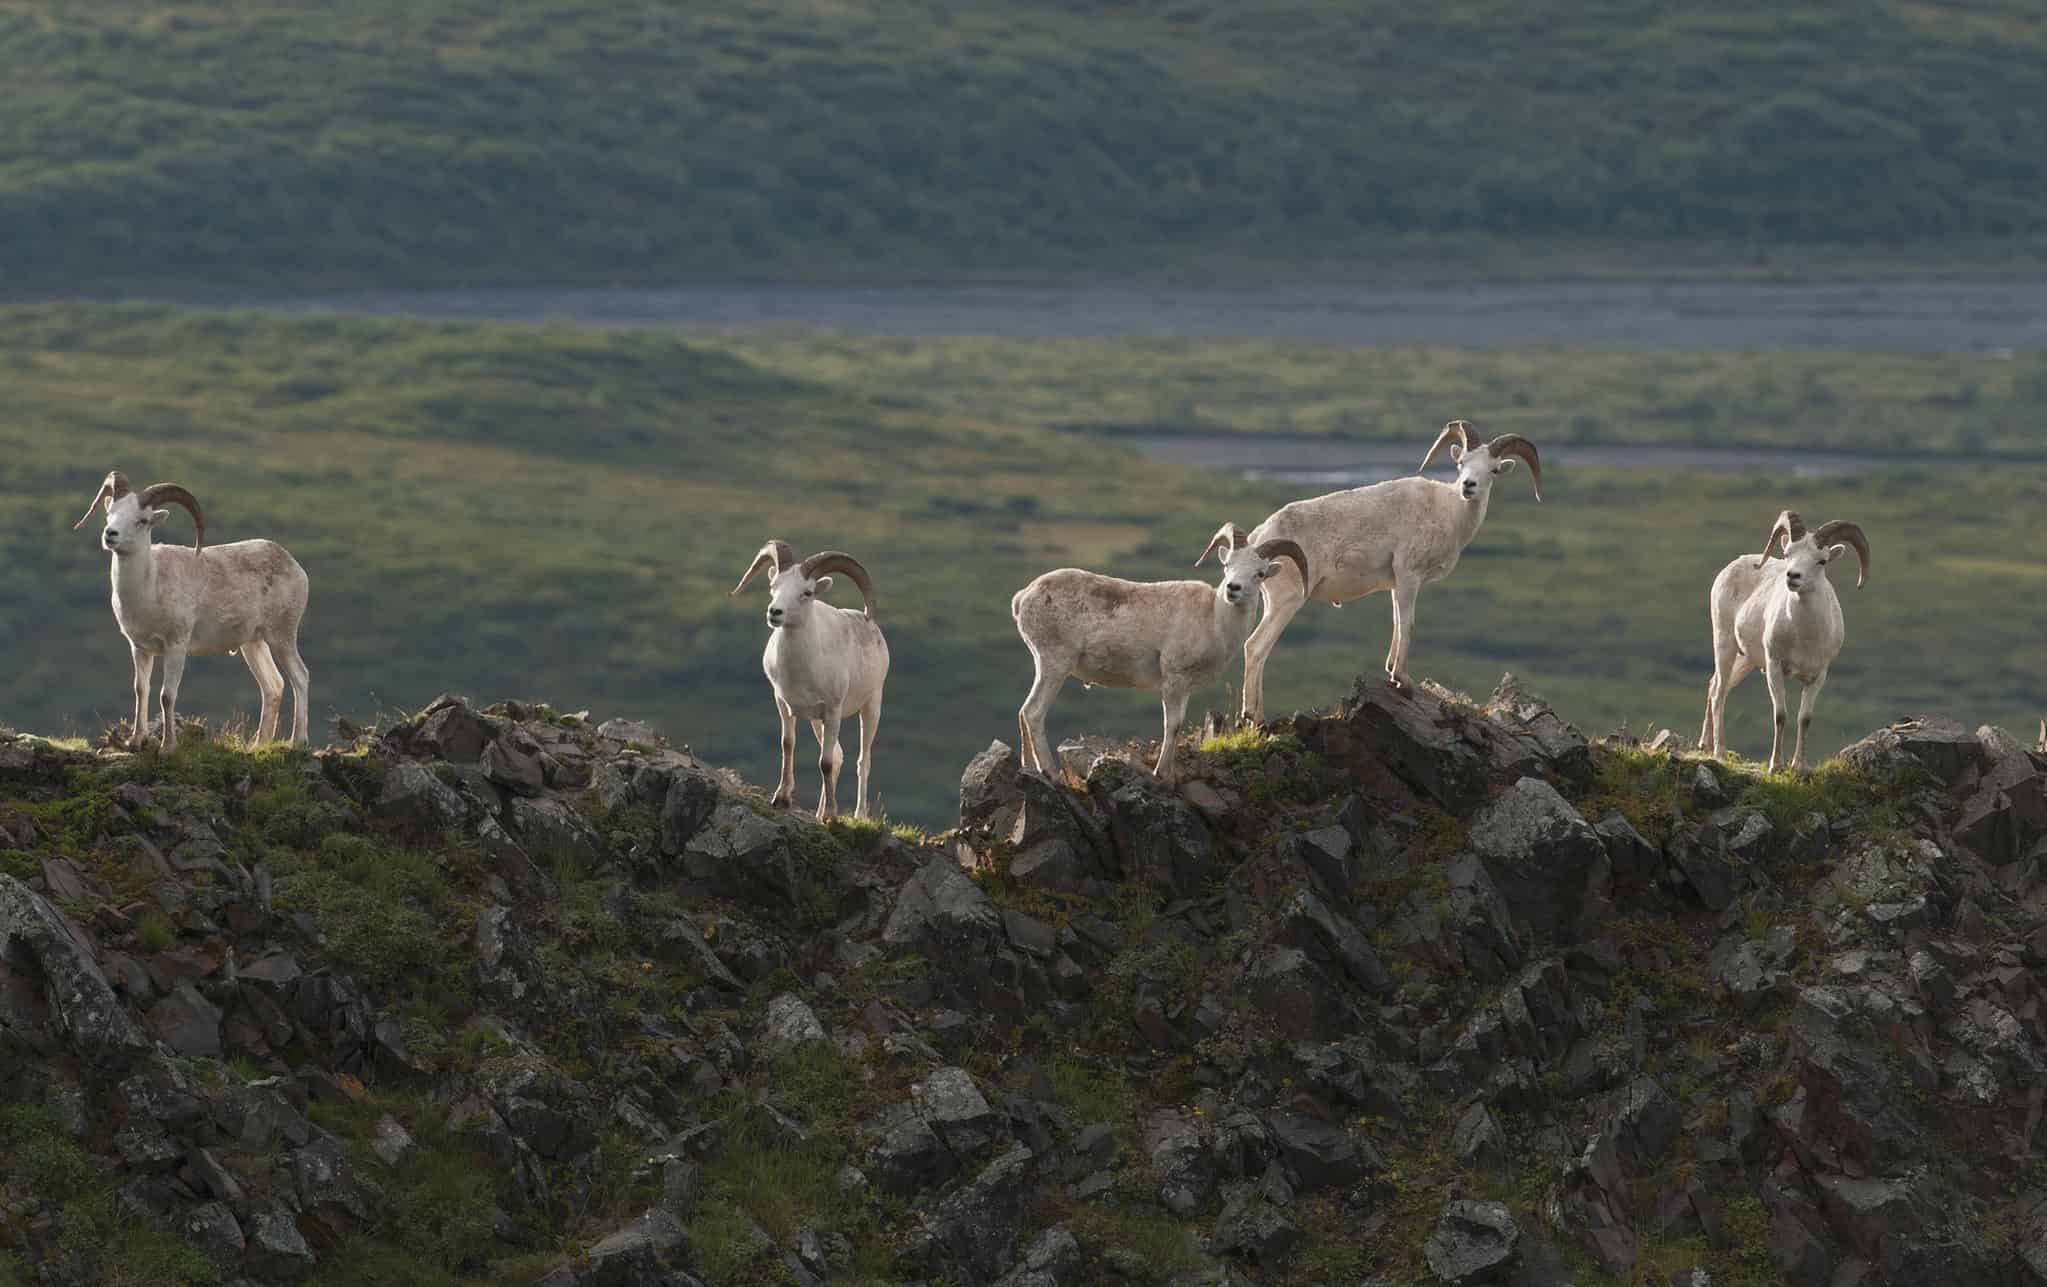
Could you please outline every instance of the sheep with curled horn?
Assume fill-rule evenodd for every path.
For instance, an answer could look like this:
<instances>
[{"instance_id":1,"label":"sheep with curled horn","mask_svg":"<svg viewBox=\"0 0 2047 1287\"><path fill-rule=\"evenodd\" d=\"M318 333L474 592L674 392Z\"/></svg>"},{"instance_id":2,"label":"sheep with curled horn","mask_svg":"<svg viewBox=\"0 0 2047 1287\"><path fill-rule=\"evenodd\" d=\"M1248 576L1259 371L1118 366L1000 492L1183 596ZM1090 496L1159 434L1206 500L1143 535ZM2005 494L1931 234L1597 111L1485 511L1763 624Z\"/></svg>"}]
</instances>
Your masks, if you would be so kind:
<instances>
[{"instance_id":1,"label":"sheep with curled horn","mask_svg":"<svg viewBox=\"0 0 2047 1287\"><path fill-rule=\"evenodd\" d=\"M1853 550L1858 560L1857 588L1865 584L1871 560L1868 542L1859 525L1835 519L1809 532L1798 513L1786 509L1776 518L1761 556L1739 556L1723 567L1712 585L1710 604L1715 670L1709 686L1700 746L1715 758L1724 754L1724 711L1729 694L1754 669L1764 670L1773 708L1773 739L1768 770L1774 773L1783 767L1784 734L1788 715L1787 681L1796 677L1803 685L1791 766L1794 772L1806 772L1806 738L1816 701L1846 636L1841 606L1827 573L1827 565Z\"/></svg>"},{"instance_id":2,"label":"sheep with curled horn","mask_svg":"<svg viewBox=\"0 0 2047 1287\"><path fill-rule=\"evenodd\" d=\"M1309 557L1289 538L1252 541L1232 522L1217 530L1194 565L1198 566L1214 553L1223 567L1217 585L1194 580L1134 582L1070 567L1041 574L1012 598L1012 615L1035 664L1035 679L1018 717L1024 767L1051 772L1057 759L1046 733L1045 716L1068 676L1078 676L1085 684L1159 691L1163 714L1162 745L1154 772L1161 781L1173 781L1177 735L1191 694L1217 678L1243 645L1253 626L1254 590L1282 572L1282 560L1292 562L1304 580L1309 574Z\"/></svg>"},{"instance_id":3,"label":"sheep with curled horn","mask_svg":"<svg viewBox=\"0 0 2047 1287\"><path fill-rule=\"evenodd\" d=\"M1316 572L1312 584L1285 572L1263 583L1264 617L1245 645L1242 717L1255 723L1264 719L1264 670L1282 632L1308 599L1336 605L1382 591L1391 592L1393 631L1384 666L1388 684L1399 690L1412 687L1407 666L1415 625L1417 596L1421 586L1449 575L1486 518L1493 481L1525 462L1540 502L1540 460L1534 443L1512 432L1475 444L1469 420L1448 421L1423 459L1421 474L1446 447L1458 473L1451 482L1405 477L1292 502L1273 513L1249 534L1254 543L1283 537L1300 545Z\"/></svg>"},{"instance_id":4,"label":"sheep with curled horn","mask_svg":"<svg viewBox=\"0 0 2047 1287\"><path fill-rule=\"evenodd\" d=\"M874 619L875 596L869 572L849 553L827 549L798 562L786 541L768 540L729 595L737 596L761 569L770 569L766 620L771 632L763 654L763 668L771 684L781 724L779 779L771 802L780 808L792 804L795 783L794 760L797 719L809 721L820 750L819 767L822 781L817 816L822 822L838 815L837 779L843 759L839 739L841 720L857 711L861 721L855 817L868 817L872 752L890 660L887 643ZM845 573L861 591L865 605L862 611L834 607L818 599L833 583L833 572Z\"/></svg>"},{"instance_id":5,"label":"sheep with curled horn","mask_svg":"<svg viewBox=\"0 0 2047 1287\"><path fill-rule=\"evenodd\" d=\"M163 658L161 748L168 754L177 744L176 704L187 657L239 653L258 683L261 699L257 742L275 738L285 683L279 664L290 678L295 704L290 742L303 745L309 738L309 671L298 649L298 631L308 602L309 580L302 567L281 545L261 539L204 547L205 519L197 497L178 483L157 483L136 491L119 470L107 474L91 506L72 528L81 527L105 503L101 546L111 554L112 610L132 653L135 716L129 745L140 749L150 730L149 692L157 658ZM182 505L195 521L193 547L154 545L155 532L170 516L158 503Z\"/></svg>"}]
</instances>

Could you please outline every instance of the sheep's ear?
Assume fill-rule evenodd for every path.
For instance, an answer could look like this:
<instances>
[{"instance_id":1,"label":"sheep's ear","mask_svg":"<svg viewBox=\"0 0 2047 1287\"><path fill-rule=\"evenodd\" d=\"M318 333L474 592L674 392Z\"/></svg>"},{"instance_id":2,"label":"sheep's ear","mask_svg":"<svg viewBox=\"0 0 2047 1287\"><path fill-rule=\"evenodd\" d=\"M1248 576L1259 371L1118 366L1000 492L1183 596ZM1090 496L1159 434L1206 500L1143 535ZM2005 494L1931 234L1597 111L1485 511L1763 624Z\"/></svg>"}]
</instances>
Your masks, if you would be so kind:
<instances>
[{"instance_id":1,"label":"sheep's ear","mask_svg":"<svg viewBox=\"0 0 2047 1287\"><path fill-rule=\"evenodd\" d=\"M828 574L817 579L814 584L814 592L821 595L833 585L833 577Z\"/></svg>"},{"instance_id":2,"label":"sheep's ear","mask_svg":"<svg viewBox=\"0 0 2047 1287\"><path fill-rule=\"evenodd\" d=\"M1454 463L1460 463L1467 452L1463 447L1454 442L1447 447L1448 454Z\"/></svg>"},{"instance_id":3,"label":"sheep's ear","mask_svg":"<svg viewBox=\"0 0 2047 1287\"><path fill-rule=\"evenodd\" d=\"M1825 561L1830 562L1843 557L1850 553L1850 548L1845 542L1828 546L1825 552Z\"/></svg>"},{"instance_id":4,"label":"sheep's ear","mask_svg":"<svg viewBox=\"0 0 2047 1287\"><path fill-rule=\"evenodd\" d=\"M170 518L170 511L166 509L157 509L152 511L145 511L143 516L149 525L155 525L163 523Z\"/></svg>"},{"instance_id":5,"label":"sheep's ear","mask_svg":"<svg viewBox=\"0 0 2047 1287\"><path fill-rule=\"evenodd\" d=\"M1262 563L1257 573L1258 579L1262 580L1267 579L1277 574L1281 569L1281 564L1276 561Z\"/></svg>"},{"instance_id":6,"label":"sheep's ear","mask_svg":"<svg viewBox=\"0 0 2047 1287\"><path fill-rule=\"evenodd\" d=\"M1518 460L1513 457L1505 457L1494 464L1493 471L1494 475L1505 475L1514 472L1518 465Z\"/></svg>"}]
</instances>

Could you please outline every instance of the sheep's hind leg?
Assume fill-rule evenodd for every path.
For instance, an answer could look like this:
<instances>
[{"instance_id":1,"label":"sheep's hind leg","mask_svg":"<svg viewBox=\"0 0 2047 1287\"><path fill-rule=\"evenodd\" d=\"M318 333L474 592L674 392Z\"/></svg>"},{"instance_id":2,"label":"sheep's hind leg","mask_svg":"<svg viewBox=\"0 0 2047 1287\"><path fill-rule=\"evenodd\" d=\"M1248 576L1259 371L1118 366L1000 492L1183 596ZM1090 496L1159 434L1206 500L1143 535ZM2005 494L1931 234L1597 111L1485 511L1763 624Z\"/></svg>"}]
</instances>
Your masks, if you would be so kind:
<instances>
[{"instance_id":1,"label":"sheep's hind leg","mask_svg":"<svg viewBox=\"0 0 2047 1287\"><path fill-rule=\"evenodd\" d=\"M293 691L294 715L290 741L295 746L309 743L310 717L310 672L299 650L297 639L297 626L294 622L287 632L279 631L262 641L274 675L279 664Z\"/></svg>"},{"instance_id":2,"label":"sheep's hind leg","mask_svg":"<svg viewBox=\"0 0 2047 1287\"><path fill-rule=\"evenodd\" d=\"M1262 619L1247 639L1244 648L1244 672L1240 716L1249 722L1260 723L1264 718L1264 673L1268 660L1284 630L1306 601L1306 593L1297 570L1288 562L1280 573L1262 583L1260 588L1264 603Z\"/></svg>"},{"instance_id":3,"label":"sheep's hind leg","mask_svg":"<svg viewBox=\"0 0 2047 1287\"><path fill-rule=\"evenodd\" d=\"M1024 767L1043 773L1049 773L1045 749L1048 739L1046 720L1049 709L1070 672L1072 659L1067 659L1064 665L1058 664L1059 659L1048 659L1033 652L1036 669L1033 685L1019 712L1019 725L1028 755L1022 762ZM1056 762L1056 748L1053 757Z\"/></svg>"},{"instance_id":4,"label":"sheep's hind leg","mask_svg":"<svg viewBox=\"0 0 2047 1287\"><path fill-rule=\"evenodd\" d=\"M821 792L816 817L821 822L835 818L838 811L836 785L842 758L839 736L842 717L835 714L826 719L811 722L820 747L819 766L821 777Z\"/></svg>"},{"instance_id":5,"label":"sheep's hind leg","mask_svg":"<svg viewBox=\"0 0 2047 1287\"><path fill-rule=\"evenodd\" d=\"M1717 653L1715 675L1709 690L1709 708L1708 715L1710 730L1709 754L1718 759L1725 755L1724 714L1729 696L1755 668L1755 662L1731 648L1724 653ZM1702 736L1702 749L1709 749L1706 741Z\"/></svg>"},{"instance_id":6,"label":"sheep's hind leg","mask_svg":"<svg viewBox=\"0 0 2047 1287\"><path fill-rule=\"evenodd\" d=\"M860 753L857 768L857 794L855 814L857 818L869 817L868 790L872 751L882 707L882 696L878 691L860 711Z\"/></svg>"},{"instance_id":7,"label":"sheep's hind leg","mask_svg":"<svg viewBox=\"0 0 2047 1287\"><path fill-rule=\"evenodd\" d=\"M156 655L131 645L131 656L133 664L135 710L133 724L128 742L130 750L140 750L145 743L151 726L149 695L156 661Z\"/></svg>"},{"instance_id":8,"label":"sheep's hind leg","mask_svg":"<svg viewBox=\"0 0 2047 1287\"><path fill-rule=\"evenodd\" d=\"M267 643L259 639L246 642L239 649L240 654L257 682L261 696L261 708L254 743L258 746L274 741L285 683Z\"/></svg>"}]
</instances>

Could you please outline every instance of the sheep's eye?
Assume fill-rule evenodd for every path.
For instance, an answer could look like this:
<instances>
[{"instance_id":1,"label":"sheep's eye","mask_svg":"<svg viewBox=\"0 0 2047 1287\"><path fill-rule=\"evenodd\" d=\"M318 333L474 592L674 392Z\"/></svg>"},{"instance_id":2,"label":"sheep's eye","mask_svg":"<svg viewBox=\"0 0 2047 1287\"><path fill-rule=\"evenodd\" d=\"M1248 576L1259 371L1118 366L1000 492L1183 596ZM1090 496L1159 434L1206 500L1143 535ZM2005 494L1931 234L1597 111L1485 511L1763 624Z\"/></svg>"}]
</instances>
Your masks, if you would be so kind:
<instances>
[{"instance_id":1,"label":"sheep's eye","mask_svg":"<svg viewBox=\"0 0 2047 1287\"><path fill-rule=\"evenodd\" d=\"M813 597L814 591L807 590L800 596L804 599L809 599Z\"/></svg>"}]
</instances>

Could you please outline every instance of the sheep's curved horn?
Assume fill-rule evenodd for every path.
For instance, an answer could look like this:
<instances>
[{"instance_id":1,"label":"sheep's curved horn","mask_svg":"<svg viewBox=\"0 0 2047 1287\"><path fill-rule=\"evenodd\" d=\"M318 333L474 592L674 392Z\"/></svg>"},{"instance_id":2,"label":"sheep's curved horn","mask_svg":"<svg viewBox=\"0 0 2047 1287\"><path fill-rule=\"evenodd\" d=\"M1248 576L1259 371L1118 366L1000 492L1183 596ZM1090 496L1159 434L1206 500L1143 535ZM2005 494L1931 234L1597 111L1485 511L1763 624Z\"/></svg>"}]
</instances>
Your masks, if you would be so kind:
<instances>
[{"instance_id":1,"label":"sheep's curved horn","mask_svg":"<svg viewBox=\"0 0 2047 1287\"><path fill-rule=\"evenodd\" d=\"M103 481L98 493L86 512L73 526L72 530L76 530L92 517L103 501L109 499L118 499L128 494L131 489L127 478L120 470L110 471Z\"/></svg>"},{"instance_id":2,"label":"sheep's curved horn","mask_svg":"<svg viewBox=\"0 0 2047 1287\"><path fill-rule=\"evenodd\" d=\"M1269 561L1283 556L1295 562L1301 573L1304 593L1312 592L1313 585L1310 576L1307 558L1303 549L1294 541L1284 538L1273 538L1260 543L1256 548L1256 554Z\"/></svg>"},{"instance_id":3,"label":"sheep's curved horn","mask_svg":"<svg viewBox=\"0 0 2047 1287\"><path fill-rule=\"evenodd\" d=\"M1217 530L1204 550L1193 566L1198 567L1220 546L1225 546L1232 551L1241 548L1248 543L1248 538L1237 526L1234 522L1226 522Z\"/></svg>"},{"instance_id":4,"label":"sheep's curved horn","mask_svg":"<svg viewBox=\"0 0 2047 1287\"><path fill-rule=\"evenodd\" d=\"M866 570L853 556L842 551L829 550L815 553L804 560L798 569L805 578L812 579L834 571L843 571L856 583L863 595L866 614L870 619L874 616L875 596L871 580Z\"/></svg>"},{"instance_id":5,"label":"sheep's curved horn","mask_svg":"<svg viewBox=\"0 0 2047 1287\"><path fill-rule=\"evenodd\" d=\"M786 541L776 539L766 542L762 547L739 582L727 593L730 598L741 592L759 570L764 566L771 566L777 574L794 562L793 550Z\"/></svg>"},{"instance_id":6,"label":"sheep's curved horn","mask_svg":"<svg viewBox=\"0 0 2047 1287\"><path fill-rule=\"evenodd\" d=\"M1803 537L1806 531L1801 518L1795 511L1785 510L1780 513L1772 529L1764 549L1755 566L1762 567L1776 549L1779 536L1783 536L1787 547Z\"/></svg>"},{"instance_id":7,"label":"sheep's curved horn","mask_svg":"<svg viewBox=\"0 0 2047 1287\"><path fill-rule=\"evenodd\" d=\"M1470 433L1473 427L1470 421L1457 419L1446 423L1438 438L1429 450L1417 472L1424 473L1437 455L1454 437L1461 451L1469 451L1471 446Z\"/></svg>"},{"instance_id":8,"label":"sheep's curved horn","mask_svg":"<svg viewBox=\"0 0 2047 1287\"><path fill-rule=\"evenodd\" d=\"M178 504L188 510L195 522L195 552L203 547L205 523L202 511L196 498L183 486L172 483L157 483L145 487L138 495L138 501L142 508L150 509L163 502Z\"/></svg>"},{"instance_id":9,"label":"sheep's curved horn","mask_svg":"<svg viewBox=\"0 0 2047 1287\"><path fill-rule=\"evenodd\" d=\"M1847 543L1855 550L1859 562L1857 587L1861 588L1865 584L1870 562L1870 552L1866 538L1858 525L1849 521L1835 520L1824 523L1815 533L1815 541L1824 548L1838 541Z\"/></svg>"},{"instance_id":10,"label":"sheep's curved horn","mask_svg":"<svg viewBox=\"0 0 2047 1287\"><path fill-rule=\"evenodd\" d=\"M1529 470L1536 500L1541 503L1540 484L1540 463L1535 445L1523 435L1508 432L1497 437L1487 444L1489 452L1495 457L1513 456L1518 457L1525 462Z\"/></svg>"}]
</instances>

